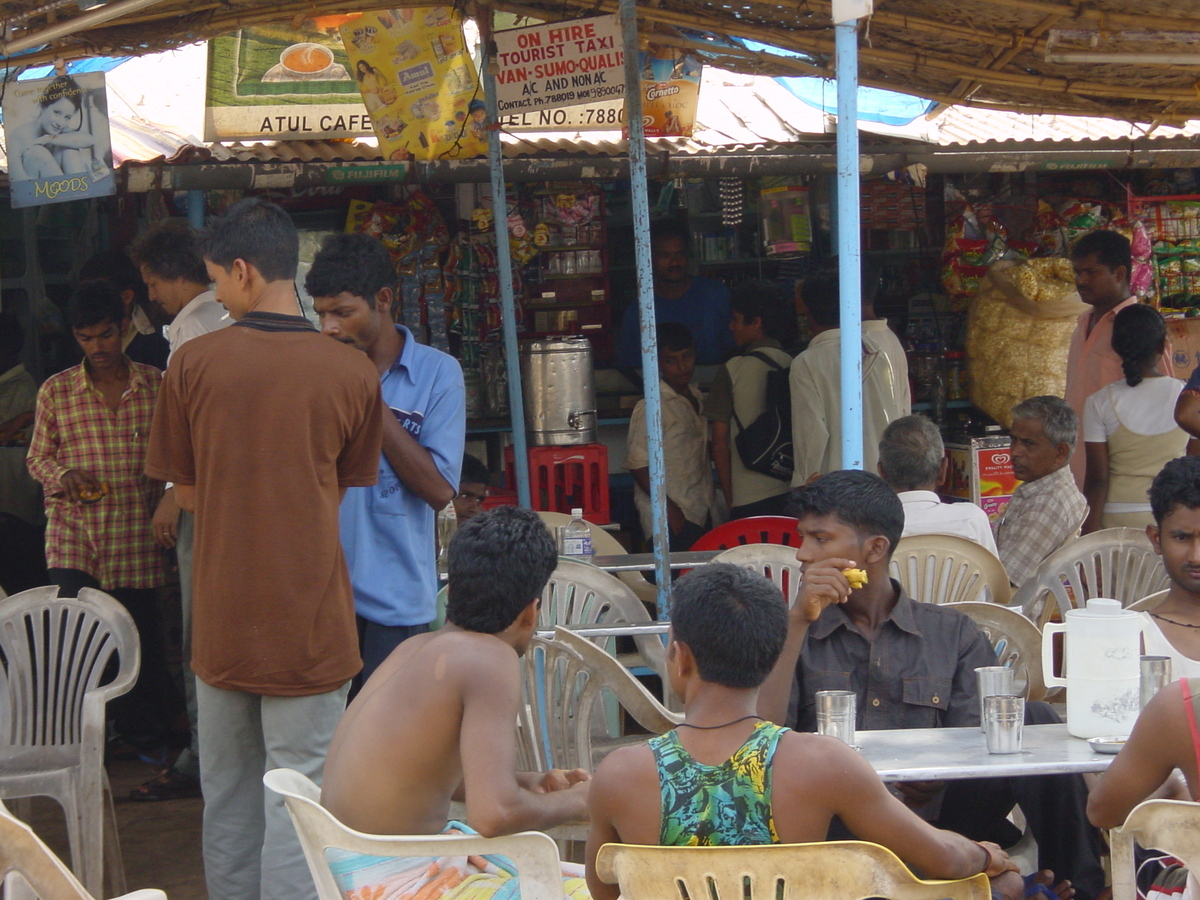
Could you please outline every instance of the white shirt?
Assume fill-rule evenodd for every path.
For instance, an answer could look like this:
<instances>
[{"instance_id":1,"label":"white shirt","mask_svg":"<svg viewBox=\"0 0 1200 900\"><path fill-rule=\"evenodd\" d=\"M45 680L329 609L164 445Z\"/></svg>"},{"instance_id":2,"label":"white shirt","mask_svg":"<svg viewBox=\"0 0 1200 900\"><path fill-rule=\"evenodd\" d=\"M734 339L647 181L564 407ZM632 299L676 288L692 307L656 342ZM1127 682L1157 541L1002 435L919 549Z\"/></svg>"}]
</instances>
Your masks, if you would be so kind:
<instances>
[{"instance_id":1,"label":"white shirt","mask_svg":"<svg viewBox=\"0 0 1200 900\"><path fill-rule=\"evenodd\" d=\"M897 493L904 509L905 519L902 537L927 534L948 534L960 536L979 544L992 553L998 555L995 541L987 514L978 506L969 502L943 503L935 492L927 491L907 491Z\"/></svg>"},{"instance_id":2,"label":"white shirt","mask_svg":"<svg viewBox=\"0 0 1200 900\"><path fill-rule=\"evenodd\" d=\"M232 320L223 306L216 301L215 292L210 290L199 294L186 304L167 328L167 335L170 346L169 364L170 356L183 344L194 337L214 331L231 324Z\"/></svg>"},{"instance_id":3,"label":"white shirt","mask_svg":"<svg viewBox=\"0 0 1200 900\"><path fill-rule=\"evenodd\" d=\"M1143 622L1143 648L1146 655L1168 656L1171 660L1171 671L1172 681L1177 681L1181 678L1200 678L1200 662L1183 655L1169 642L1152 616L1147 611L1140 612Z\"/></svg>"},{"instance_id":4,"label":"white shirt","mask_svg":"<svg viewBox=\"0 0 1200 900\"><path fill-rule=\"evenodd\" d=\"M1174 407L1184 385L1181 380L1168 376L1145 379L1135 387L1131 387L1123 380L1113 382L1090 395L1085 402L1083 418L1083 434L1085 442L1104 443L1123 424L1125 428L1138 434L1152 436L1175 430Z\"/></svg>"}]
</instances>

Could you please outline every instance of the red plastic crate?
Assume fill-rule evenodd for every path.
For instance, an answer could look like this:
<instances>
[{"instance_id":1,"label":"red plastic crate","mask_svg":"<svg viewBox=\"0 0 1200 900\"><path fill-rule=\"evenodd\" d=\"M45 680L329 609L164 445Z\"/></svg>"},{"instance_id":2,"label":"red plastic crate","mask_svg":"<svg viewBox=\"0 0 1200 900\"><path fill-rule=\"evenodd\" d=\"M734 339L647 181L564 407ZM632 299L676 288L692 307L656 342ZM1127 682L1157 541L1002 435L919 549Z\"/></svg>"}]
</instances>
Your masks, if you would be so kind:
<instances>
[{"instance_id":1,"label":"red plastic crate","mask_svg":"<svg viewBox=\"0 0 1200 900\"><path fill-rule=\"evenodd\" d=\"M487 510L494 509L503 506L518 506L518 500L517 491L500 488L490 488L487 496L482 503L482 509Z\"/></svg>"},{"instance_id":2,"label":"red plastic crate","mask_svg":"<svg viewBox=\"0 0 1200 900\"><path fill-rule=\"evenodd\" d=\"M582 508L585 520L601 526L610 522L607 448L603 444L591 444L556 446L534 446L528 448L532 508L536 510L569 513L574 508ZM511 490L516 488L514 447L510 446L505 449L506 486Z\"/></svg>"}]
</instances>

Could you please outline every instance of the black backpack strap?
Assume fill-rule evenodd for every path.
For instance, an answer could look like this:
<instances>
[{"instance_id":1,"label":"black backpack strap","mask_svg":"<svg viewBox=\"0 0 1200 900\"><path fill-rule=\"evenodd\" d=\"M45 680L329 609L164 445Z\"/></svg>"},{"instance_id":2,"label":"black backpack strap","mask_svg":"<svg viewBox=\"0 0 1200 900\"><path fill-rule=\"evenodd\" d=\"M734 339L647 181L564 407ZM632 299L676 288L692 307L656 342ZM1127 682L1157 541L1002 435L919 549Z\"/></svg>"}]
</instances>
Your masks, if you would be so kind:
<instances>
[{"instance_id":1,"label":"black backpack strap","mask_svg":"<svg viewBox=\"0 0 1200 900\"><path fill-rule=\"evenodd\" d=\"M754 351L743 356L755 358L765 363L775 370L781 370L789 367L788 365L782 364L760 351Z\"/></svg>"}]
</instances>

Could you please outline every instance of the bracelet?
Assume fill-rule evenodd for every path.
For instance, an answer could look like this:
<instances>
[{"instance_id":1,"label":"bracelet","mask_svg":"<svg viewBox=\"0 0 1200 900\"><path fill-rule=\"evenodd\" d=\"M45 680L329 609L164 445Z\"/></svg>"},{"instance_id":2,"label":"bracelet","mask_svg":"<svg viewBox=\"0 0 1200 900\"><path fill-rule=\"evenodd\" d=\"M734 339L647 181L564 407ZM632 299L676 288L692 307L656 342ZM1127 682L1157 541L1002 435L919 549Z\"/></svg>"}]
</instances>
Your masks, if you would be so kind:
<instances>
[{"instance_id":1,"label":"bracelet","mask_svg":"<svg viewBox=\"0 0 1200 900\"><path fill-rule=\"evenodd\" d=\"M984 866L981 871L981 874L986 874L987 870L990 868L992 856L991 851L980 842L975 842L978 847L984 852L985 856Z\"/></svg>"}]
</instances>

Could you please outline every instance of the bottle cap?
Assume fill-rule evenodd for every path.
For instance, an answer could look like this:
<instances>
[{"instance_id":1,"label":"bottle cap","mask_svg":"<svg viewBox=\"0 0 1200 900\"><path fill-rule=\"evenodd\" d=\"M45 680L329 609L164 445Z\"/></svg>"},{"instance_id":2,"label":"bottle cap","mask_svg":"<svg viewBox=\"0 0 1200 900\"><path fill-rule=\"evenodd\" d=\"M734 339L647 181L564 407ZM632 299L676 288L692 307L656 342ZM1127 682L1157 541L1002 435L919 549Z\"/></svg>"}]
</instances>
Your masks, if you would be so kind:
<instances>
[{"instance_id":1,"label":"bottle cap","mask_svg":"<svg viewBox=\"0 0 1200 900\"><path fill-rule=\"evenodd\" d=\"M574 508L570 511L573 518L583 518L583 508Z\"/></svg>"}]
</instances>

